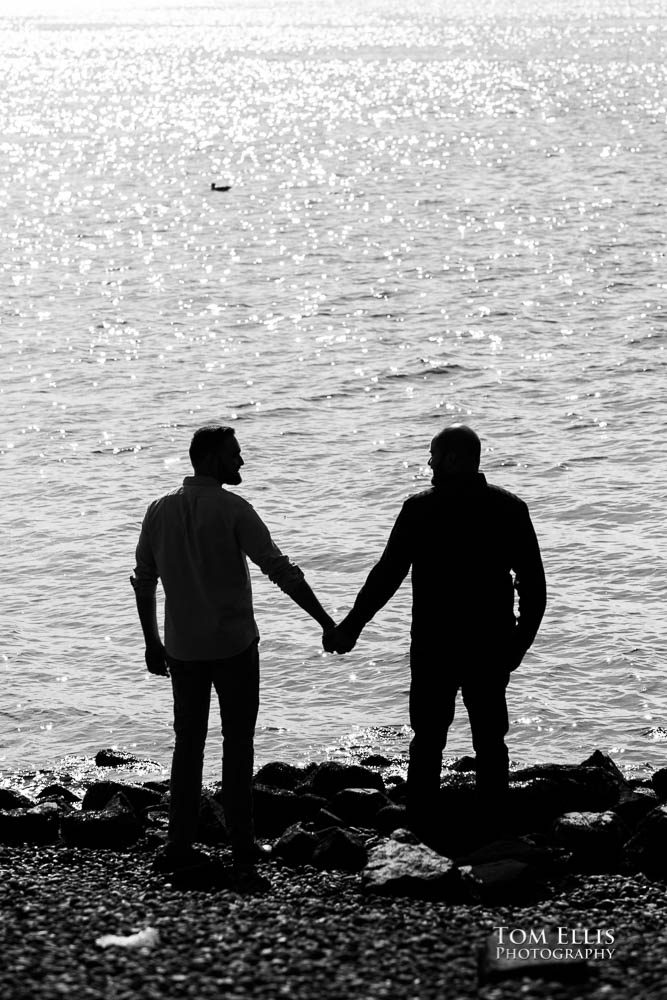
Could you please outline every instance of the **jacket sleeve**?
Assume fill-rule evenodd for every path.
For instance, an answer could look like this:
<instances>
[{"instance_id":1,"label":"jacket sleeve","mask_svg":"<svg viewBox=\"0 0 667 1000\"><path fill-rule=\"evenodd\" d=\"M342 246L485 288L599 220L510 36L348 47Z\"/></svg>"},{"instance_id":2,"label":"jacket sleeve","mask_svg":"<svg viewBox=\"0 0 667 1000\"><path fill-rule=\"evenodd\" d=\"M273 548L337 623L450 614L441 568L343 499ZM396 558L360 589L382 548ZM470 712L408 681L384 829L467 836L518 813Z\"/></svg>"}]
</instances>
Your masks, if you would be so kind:
<instances>
[{"instance_id":1,"label":"jacket sleeve","mask_svg":"<svg viewBox=\"0 0 667 1000\"><path fill-rule=\"evenodd\" d=\"M242 550L261 570L270 580L288 595L294 592L305 578L302 570L285 556L274 542L267 527L250 504L245 504L237 523L237 538Z\"/></svg>"},{"instance_id":2,"label":"jacket sleeve","mask_svg":"<svg viewBox=\"0 0 667 1000\"><path fill-rule=\"evenodd\" d=\"M516 545L516 553L512 563L515 576L515 586L519 599L519 614L517 632L517 637L522 648L528 649L534 640L545 612L547 597L545 575L538 540L526 505L522 502L517 528Z\"/></svg>"},{"instance_id":3,"label":"jacket sleeve","mask_svg":"<svg viewBox=\"0 0 667 1000\"><path fill-rule=\"evenodd\" d=\"M388 602L398 589L409 571L413 560L413 538L412 519L407 501L403 506L396 520L381 558L371 570L355 601L349 616L356 624L362 627Z\"/></svg>"}]
</instances>

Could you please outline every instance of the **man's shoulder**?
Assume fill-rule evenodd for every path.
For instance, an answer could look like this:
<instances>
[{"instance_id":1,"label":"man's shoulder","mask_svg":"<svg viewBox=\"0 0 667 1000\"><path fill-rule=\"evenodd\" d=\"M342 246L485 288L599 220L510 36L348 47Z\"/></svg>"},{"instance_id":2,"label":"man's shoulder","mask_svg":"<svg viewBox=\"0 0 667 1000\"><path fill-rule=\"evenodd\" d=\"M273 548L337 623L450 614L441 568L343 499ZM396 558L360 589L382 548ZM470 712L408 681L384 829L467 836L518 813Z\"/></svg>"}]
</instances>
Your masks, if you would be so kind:
<instances>
[{"instance_id":1,"label":"man's shoulder","mask_svg":"<svg viewBox=\"0 0 667 1000\"><path fill-rule=\"evenodd\" d=\"M161 507L168 505L173 502L177 497L183 493L183 487L179 486L168 492L158 497L149 503L148 508L148 513L158 511Z\"/></svg>"},{"instance_id":2,"label":"man's shoulder","mask_svg":"<svg viewBox=\"0 0 667 1000\"><path fill-rule=\"evenodd\" d=\"M205 495L207 499L212 501L241 509L252 509L252 505L243 497L225 488L209 489L203 491L194 490L199 496ZM186 482L155 499L149 506L153 506L177 501L186 496L189 484Z\"/></svg>"},{"instance_id":3,"label":"man's shoulder","mask_svg":"<svg viewBox=\"0 0 667 1000\"><path fill-rule=\"evenodd\" d=\"M431 507L437 505L436 490L432 487L410 495L403 501L402 510L402 514L412 517L419 517Z\"/></svg>"},{"instance_id":4,"label":"man's shoulder","mask_svg":"<svg viewBox=\"0 0 667 1000\"><path fill-rule=\"evenodd\" d=\"M435 489L431 487L428 489L409 495L404 502L404 506L411 508L416 508L432 502L435 497Z\"/></svg>"},{"instance_id":5,"label":"man's shoulder","mask_svg":"<svg viewBox=\"0 0 667 1000\"><path fill-rule=\"evenodd\" d=\"M235 521L241 518L249 516L255 518L258 516L252 504L244 497L224 487L216 491L211 491L208 496L208 500L213 506L208 509L221 513L226 518Z\"/></svg>"},{"instance_id":6,"label":"man's shoulder","mask_svg":"<svg viewBox=\"0 0 667 1000\"><path fill-rule=\"evenodd\" d=\"M490 504L498 508L517 511L526 509L526 503L517 495L505 488L489 482L484 478L472 492L463 494L476 504L480 502ZM410 495L405 501L403 507L408 513L419 515L426 512L431 508L439 509L444 498L458 497L456 493L444 492L436 487L431 487L418 493Z\"/></svg>"},{"instance_id":7,"label":"man's shoulder","mask_svg":"<svg viewBox=\"0 0 667 1000\"><path fill-rule=\"evenodd\" d=\"M222 488L220 492L221 500L227 507L236 513L240 514L247 513L256 513L253 505L245 498L227 489Z\"/></svg>"},{"instance_id":8,"label":"man's shoulder","mask_svg":"<svg viewBox=\"0 0 667 1000\"><path fill-rule=\"evenodd\" d=\"M199 493L199 498L205 496L205 502L199 509L204 517L216 517L220 515L233 521L248 515L257 517L256 512L250 502L243 497L226 489L208 490L205 494ZM183 506L189 506L188 489L182 485L153 500L148 506L146 513L146 520L151 521L180 516L178 512Z\"/></svg>"},{"instance_id":9,"label":"man's shoulder","mask_svg":"<svg viewBox=\"0 0 667 1000\"><path fill-rule=\"evenodd\" d=\"M488 495L492 502L507 509L522 510L527 508L525 501L516 494L503 487L487 482L486 487Z\"/></svg>"}]
</instances>

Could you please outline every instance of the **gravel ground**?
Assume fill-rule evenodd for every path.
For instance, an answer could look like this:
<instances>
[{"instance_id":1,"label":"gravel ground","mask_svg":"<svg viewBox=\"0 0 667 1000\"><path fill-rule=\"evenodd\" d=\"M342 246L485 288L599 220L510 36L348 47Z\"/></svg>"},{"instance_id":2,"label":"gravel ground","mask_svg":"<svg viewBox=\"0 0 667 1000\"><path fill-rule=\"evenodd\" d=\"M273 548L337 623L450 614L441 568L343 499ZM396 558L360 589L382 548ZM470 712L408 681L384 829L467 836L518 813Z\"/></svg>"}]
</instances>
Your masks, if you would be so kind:
<instances>
[{"instance_id":1,"label":"gravel ground","mask_svg":"<svg viewBox=\"0 0 667 1000\"><path fill-rule=\"evenodd\" d=\"M566 886L549 886L545 898L528 906L464 906L361 895L360 876L264 865L258 882L210 891L179 890L168 876L153 874L151 855L137 850L122 853L50 847L3 848L0 852L0 887L2 923L0 995L7 1000L39 1000L55 998L193 998L331 1000L412 1000L543 998L630 998L662 1000L667 997L667 902L663 883L653 883L642 876L572 876ZM612 929L616 950L612 960L595 963L595 972L586 984L570 985L531 979L478 986L477 950L495 926L535 928L552 925ZM98 946L95 939L106 934L126 935L149 927L159 930L159 942L149 950ZM225 863L225 853L218 849L217 858Z\"/></svg>"}]
</instances>

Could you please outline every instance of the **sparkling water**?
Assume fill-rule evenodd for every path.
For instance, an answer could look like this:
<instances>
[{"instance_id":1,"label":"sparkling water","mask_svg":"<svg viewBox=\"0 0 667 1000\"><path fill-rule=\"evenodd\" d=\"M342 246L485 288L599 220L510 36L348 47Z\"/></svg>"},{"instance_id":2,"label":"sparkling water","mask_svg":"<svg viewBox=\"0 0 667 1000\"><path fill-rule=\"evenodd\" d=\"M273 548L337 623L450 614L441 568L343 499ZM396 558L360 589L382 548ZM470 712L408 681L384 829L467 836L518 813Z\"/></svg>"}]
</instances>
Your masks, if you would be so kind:
<instances>
[{"instance_id":1,"label":"sparkling water","mask_svg":"<svg viewBox=\"0 0 667 1000\"><path fill-rule=\"evenodd\" d=\"M577 760L598 746L629 767L664 763L667 734L665 511L667 480L665 196L667 6L663 0L576 2L339 0L82 4L31 1L4 5L0 34L5 96L0 106L0 212L2 268L0 378L4 572L2 578L0 764L6 776L20 768L51 767L68 753L83 765L100 746L117 745L167 765L172 742L169 682L147 675L129 578L145 505L188 475L187 449L193 429L210 420L234 423L246 462L241 488L334 616L344 615L380 552L404 497L427 487L430 438L449 422L466 421L481 434L486 477L527 500L543 550L550 602L540 635L509 688L510 754L515 761ZM355 748L404 757L409 737L407 709L410 597L408 581L345 658L322 654L318 627L257 572L252 573L264 675L256 757L302 761ZM448 753L471 752L463 709L453 725ZM218 774L213 714L206 775Z\"/></svg>"}]
</instances>

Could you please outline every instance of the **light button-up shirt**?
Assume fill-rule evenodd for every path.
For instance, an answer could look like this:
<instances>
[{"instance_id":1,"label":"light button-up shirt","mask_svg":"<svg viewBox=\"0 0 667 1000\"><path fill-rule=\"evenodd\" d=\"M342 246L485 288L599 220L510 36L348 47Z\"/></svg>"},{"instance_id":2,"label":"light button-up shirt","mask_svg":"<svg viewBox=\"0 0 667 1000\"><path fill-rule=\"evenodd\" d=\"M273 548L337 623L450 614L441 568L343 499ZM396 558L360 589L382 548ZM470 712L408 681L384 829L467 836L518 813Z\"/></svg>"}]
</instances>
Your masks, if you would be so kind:
<instances>
[{"instance_id":1,"label":"light button-up shirt","mask_svg":"<svg viewBox=\"0 0 667 1000\"><path fill-rule=\"evenodd\" d=\"M164 643L167 654L175 659L187 661L219 659L233 656L248 647L259 635L254 616L250 575L246 557L250 558L270 580L288 594L292 593L304 578L302 571L275 545L267 528L252 506L243 498L221 487L213 477L194 475L185 478L182 487L154 501L146 510L136 551L136 566L131 582L138 595L155 593L159 578L165 591Z\"/></svg>"}]
</instances>

